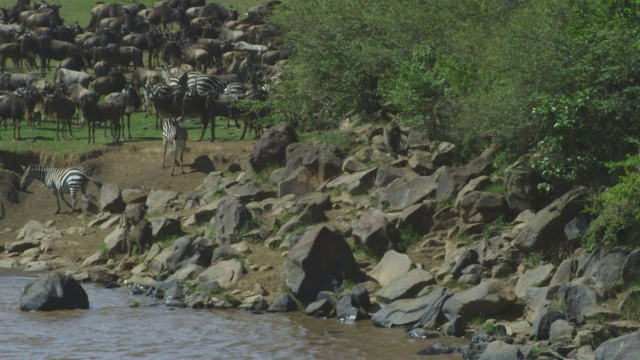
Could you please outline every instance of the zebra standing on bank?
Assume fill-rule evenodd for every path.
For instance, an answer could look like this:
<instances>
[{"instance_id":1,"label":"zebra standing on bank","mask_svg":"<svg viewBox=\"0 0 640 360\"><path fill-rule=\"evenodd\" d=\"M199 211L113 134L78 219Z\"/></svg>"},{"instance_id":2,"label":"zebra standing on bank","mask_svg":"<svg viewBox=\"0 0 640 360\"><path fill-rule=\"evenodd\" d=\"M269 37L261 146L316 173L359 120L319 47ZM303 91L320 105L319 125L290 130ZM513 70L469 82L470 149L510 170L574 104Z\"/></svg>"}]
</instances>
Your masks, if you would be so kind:
<instances>
[{"instance_id":1,"label":"zebra standing on bank","mask_svg":"<svg viewBox=\"0 0 640 360\"><path fill-rule=\"evenodd\" d=\"M183 157L188 137L188 130L182 126L182 118L180 117L176 119L171 118L163 124L163 158L162 167L164 170L167 145L168 142L172 142L172 150L174 155L173 160L171 175L174 175L174 168L177 161L177 155L180 150L180 166L181 174L183 174Z\"/></svg>"},{"instance_id":2,"label":"zebra standing on bank","mask_svg":"<svg viewBox=\"0 0 640 360\"><path fill-rule=\"evenodd\" d=\"M69 215L74 212L77 201L77 195L78 189L84 196L86 187L86 181L88 180L94 183L100 189L102 186L101 182L89 176L83 168L79 167L74 167L63 169L32 164L26 167L22 166L24 172L22 177L20 187L24 192L33 180L38 180L42 182L50 189L56 198L57 208L56 215L61 211L59 200L61 197L65 204L70 207ZM64 198L64 193L70 193L72 201L72 205Z\"/></svg>"}]
</instances>

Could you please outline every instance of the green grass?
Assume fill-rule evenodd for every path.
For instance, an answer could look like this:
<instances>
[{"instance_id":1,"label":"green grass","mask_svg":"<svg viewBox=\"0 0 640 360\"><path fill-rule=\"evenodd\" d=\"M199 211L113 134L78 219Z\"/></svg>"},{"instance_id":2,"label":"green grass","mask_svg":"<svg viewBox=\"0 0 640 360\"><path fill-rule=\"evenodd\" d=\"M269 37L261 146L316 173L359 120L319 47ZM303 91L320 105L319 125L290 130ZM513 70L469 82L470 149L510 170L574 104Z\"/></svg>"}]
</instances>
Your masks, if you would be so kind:
<instances>
[{"instance_id":1,"label":"green grass","mask_svg":"<svg viewBox=\"0 0 640 360\"><path fill-rule=\"evenodd\" d=\"M414 229L413 226L406 226L400 230L400 239L398 243L398 251L402 253L406 253L409 247L419 241L421 237L417 230Z\"/></svg>"}]
</instances>

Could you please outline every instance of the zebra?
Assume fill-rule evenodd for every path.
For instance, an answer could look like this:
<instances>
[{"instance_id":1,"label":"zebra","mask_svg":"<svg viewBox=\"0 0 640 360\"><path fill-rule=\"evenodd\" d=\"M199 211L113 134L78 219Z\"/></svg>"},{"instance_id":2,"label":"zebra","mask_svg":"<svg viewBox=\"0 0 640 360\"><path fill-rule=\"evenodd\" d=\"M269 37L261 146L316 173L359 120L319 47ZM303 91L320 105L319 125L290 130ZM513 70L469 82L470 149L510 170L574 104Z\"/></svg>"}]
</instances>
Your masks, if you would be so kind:
<instances>
[{"instance_id":1,"label":"zebra","mask_svg":"<svg viewBox=\"0 0 640 360\"><path fill-rule=\"evenodd\" d=\"M86 187L86 181L88 180L94 183L98 188L102 188L102 183L88 175L86 171L80 167L73 167L64 169L32 164L26 167L22 166L24 171L20 185L21 190L25 191L32 181L36 179L44 183L52 192L56 199L57 209L56 214L60 213L60 204L59 199L61 198L70 209L69 216L74 212L77 201L77 195L78 189L84 196ZM72 205L64 198L64 193L68 193L71 195Z\"/></svg>"},{"instance_id":2,"label":"zebra","mask_svg":"<svg viewBox=\"0 0 640 360\"><path fill-rule=\"evenodd\" d=\"M174 168L177 161L177 155L180 150L180 166L181 174L183 174L183 157L188 137L188 130L182 126L182 118L178 117L177 119L171 118L163 124L163 158L162 167L164 170L167 145L168 142L172 142L172 150L174 155L171 175L174 175Z\"/></svg>"},{"instance_id":3,"label":"zebra","mask_svg":"<svg viewBox=\"0 0 640 360\"><path fill-rule=\"evenodd\" d=\"M246 83L250 78L250 76L255 74L256 66L246 59L245 58L240 65L237 72L232 74L212 75L203 74L196 72L191 72L187 73L187 88L194 90L196 95L206 93L213 90L219 93L224 93L226 87L233 83Z\"/></svg>"},{"instance_id":4,"label":"zebra","mask_svg":"<svg viewBox=\"0 0 640 360\"><path fill-rule=\"evenodd\" d=\"M174 74L164 66L162 68L162 76L165 82L168 86L175 87L185 87L187 84L187 71L181 69L177 70Z\"/></svg>"}]
</instances>

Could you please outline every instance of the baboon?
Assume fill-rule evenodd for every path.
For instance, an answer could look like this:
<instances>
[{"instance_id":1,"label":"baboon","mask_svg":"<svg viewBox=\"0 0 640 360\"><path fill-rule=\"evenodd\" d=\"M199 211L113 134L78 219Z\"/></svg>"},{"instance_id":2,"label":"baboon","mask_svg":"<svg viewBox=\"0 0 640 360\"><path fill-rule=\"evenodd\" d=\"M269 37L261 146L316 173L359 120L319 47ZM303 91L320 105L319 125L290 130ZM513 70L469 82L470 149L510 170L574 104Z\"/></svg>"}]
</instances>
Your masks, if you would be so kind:
<instances>
[{"instance_id":1,"label":"baboon","mask_svg":"<svg viewBox=\"0 0 640 360\"><path fill-rule=\"evenodd\" d=\"M132 206L128 206L126 210L122 213L119 225L125 229L125 244L128 257L131 257L133 252L133 246L137 245L138 253L142 254L147 245L151 247L153 240L152 227L150 222L144 218L147 208L145 204L136 204Z\"/></svg>"},{"instance_id":2,"label":"baboon","mask_svg":"<svg viewBox=\"0 0 640 360\"><path fill-rule=\"evenodd\" d=\"M153 240L152 228L151 224L148 220L144 219L132 228L134 229L127 232L125 239L127 250L127 256L131 258L133 251L133 245L136 244L139 254L142 254L147 246L150 248L152 244Z\"/></svg>"},{"instance_id":3,"label":"baboon","mask_svg":"<svg viewBox=\"0 0 640 360\"><path fill-rule=\"evenodd\" d=\"M387 149L392 156L396 159L400 147L401 137L401 131L400 127L396 121L391 121L384 129L383 136Z\"/></svg>"}]
</instances>

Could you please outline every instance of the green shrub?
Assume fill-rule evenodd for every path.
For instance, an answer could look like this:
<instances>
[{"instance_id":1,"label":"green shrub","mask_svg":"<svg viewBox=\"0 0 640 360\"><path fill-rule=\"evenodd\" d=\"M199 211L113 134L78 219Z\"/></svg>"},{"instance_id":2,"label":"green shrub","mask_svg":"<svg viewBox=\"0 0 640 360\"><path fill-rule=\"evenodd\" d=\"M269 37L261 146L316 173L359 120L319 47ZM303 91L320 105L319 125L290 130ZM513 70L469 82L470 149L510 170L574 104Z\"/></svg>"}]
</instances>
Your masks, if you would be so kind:
<instances>
[{"instance_id":1,"label":"green shrub","mask_svg":"<svg viewBox=\"0 0 640 360\"><path fill-rule=\"evenodd\" d=\"M640 245L640 198L638 194L640 190L640 174L636 171L640 165L640 156L635 155L622 162L608 164L611 169L622 167L626 175L620 176L620 183L602 192L591 197L586 212L595 218L589 225L585 234L583 244L588 250L592 250L596 247L601 246L605 247L624 246L636 247Z\"/></svg>"},{"instance_id":2,"label":"green shrub","mask_svg":"<svg viewBox=\"0 0 640 360\"><path fill-rule=\"evenodd\" d=\"M406 253L406 252L410 246L416 243L420 240L420 235L417 230L415 230L413 226L406 226L400 230L400 239L397 246L399 252Z\"/></svg>"}]
</instances>

